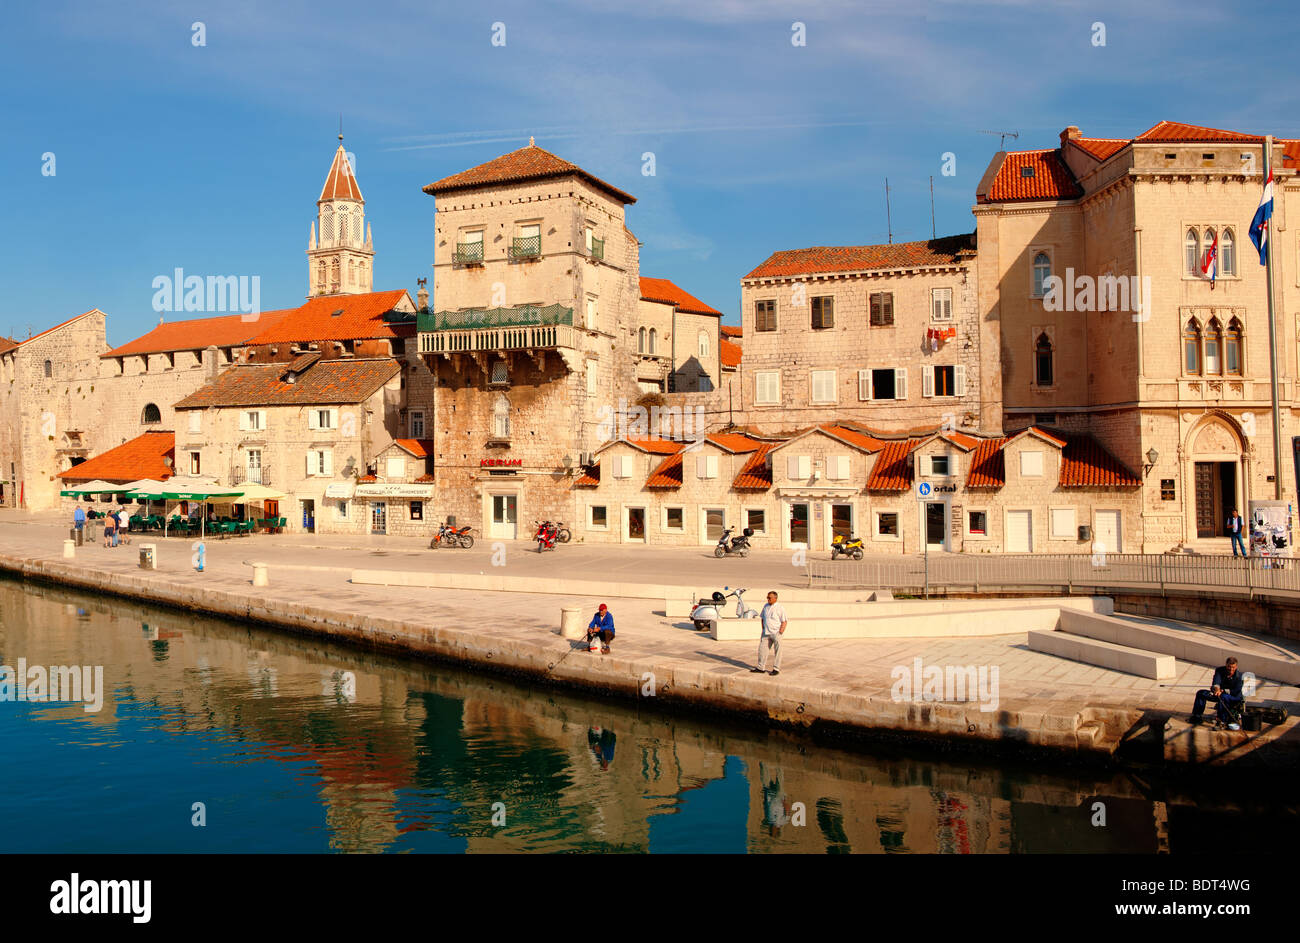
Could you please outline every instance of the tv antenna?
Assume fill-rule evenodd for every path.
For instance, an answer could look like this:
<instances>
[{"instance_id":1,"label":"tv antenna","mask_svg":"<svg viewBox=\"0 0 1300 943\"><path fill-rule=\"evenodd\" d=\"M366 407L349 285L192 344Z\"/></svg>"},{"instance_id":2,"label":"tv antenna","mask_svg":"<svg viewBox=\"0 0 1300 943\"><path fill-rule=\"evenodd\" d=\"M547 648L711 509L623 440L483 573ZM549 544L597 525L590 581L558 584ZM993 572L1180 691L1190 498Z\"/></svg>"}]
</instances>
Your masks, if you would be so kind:
<instances>
[{"instance_id":1,"label":"tv antenna","mask_svg":"<svg viewBox=\"0 0 1300 943\"><path fill-rule=\"evenodd\" d=\"M887 178L885 178L885 189L887 216L888 242L892 245L892 222L890 208L890 189Z\"/></svg>"},{"instance_id":2,"label":"tv antenna","mask_svg":"<svg viewBox=\"0 0 1300 943\"><path fill-rule=\"evenodd\" d=\"M1000 144L999 151L1005 151L1005 140L1009 137L1013 139L1018 139L1020 133L1013 131L997 131L981 130L977 133L1000 136Z\"/></svg>"}]
</instances>

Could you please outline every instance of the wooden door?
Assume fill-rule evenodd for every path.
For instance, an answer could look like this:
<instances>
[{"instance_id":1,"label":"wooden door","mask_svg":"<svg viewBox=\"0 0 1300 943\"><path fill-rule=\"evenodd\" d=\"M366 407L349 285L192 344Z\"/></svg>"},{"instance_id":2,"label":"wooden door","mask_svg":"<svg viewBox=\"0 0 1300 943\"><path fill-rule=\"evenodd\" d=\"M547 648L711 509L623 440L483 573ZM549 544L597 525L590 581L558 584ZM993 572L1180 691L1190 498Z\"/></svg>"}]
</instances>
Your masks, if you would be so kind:
<instances>
[{"instance_id":1,"label":"wooden door","mask_svg":"<svg viewBox=\"0 0 1300 943\"><path fill-rule=\"evenodd\" d=\"M1212 538L1216 534L1215 522L1214 463L1206 462L1197 462L1195 466L1194 476L1197 538Z\"/></svg>"}]
</instances>

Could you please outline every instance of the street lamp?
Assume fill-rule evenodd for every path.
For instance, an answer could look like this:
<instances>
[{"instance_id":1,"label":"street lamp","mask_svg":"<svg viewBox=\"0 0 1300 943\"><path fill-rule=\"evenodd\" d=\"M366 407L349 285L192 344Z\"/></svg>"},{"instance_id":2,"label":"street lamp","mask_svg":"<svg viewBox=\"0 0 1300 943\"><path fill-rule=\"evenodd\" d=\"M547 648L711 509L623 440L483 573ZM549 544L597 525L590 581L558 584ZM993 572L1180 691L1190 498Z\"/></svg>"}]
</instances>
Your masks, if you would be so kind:
<instances>
[{"instance_id":1,"label":"street lamp","mask_svg":"<svg viewBox=\"0 0 1300 943\"><path fill-rule=\"evenodd\" d=\"M1159 453L1157 449L1153 447L1146 453L1147 464L1144 470L1144 474L1150 471L1158 461L1159 457Z\"/></svg>"}]
</instances>

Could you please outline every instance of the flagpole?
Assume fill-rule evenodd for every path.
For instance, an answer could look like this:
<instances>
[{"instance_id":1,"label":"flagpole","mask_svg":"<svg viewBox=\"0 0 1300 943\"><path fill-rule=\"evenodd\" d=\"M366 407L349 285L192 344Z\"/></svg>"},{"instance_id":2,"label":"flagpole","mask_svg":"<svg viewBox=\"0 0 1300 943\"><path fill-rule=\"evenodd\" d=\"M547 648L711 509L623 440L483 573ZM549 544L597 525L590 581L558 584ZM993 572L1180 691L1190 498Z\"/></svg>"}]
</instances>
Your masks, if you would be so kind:
<instances>
[{"instance_id":1,"label":"flagpole","mask_svg":"<svg viewBox=\"0 0 1300 943\"><path fill-rule=\"evenodd\" d=\"M1271 217L1267 222L1265 247L1266 265L1271 382L1273 455L1274 463L1274 499L1281 501L1283 496L1279 385L1278 370L1273 257L1274 227ZM1264 173L1266 181L1272 169L1271 155L1273 138L1270 134L1265 140L1264 158L1265 162ZM1275 202L1273 215L1277 215Z\"/></svg>"}]
</instances>

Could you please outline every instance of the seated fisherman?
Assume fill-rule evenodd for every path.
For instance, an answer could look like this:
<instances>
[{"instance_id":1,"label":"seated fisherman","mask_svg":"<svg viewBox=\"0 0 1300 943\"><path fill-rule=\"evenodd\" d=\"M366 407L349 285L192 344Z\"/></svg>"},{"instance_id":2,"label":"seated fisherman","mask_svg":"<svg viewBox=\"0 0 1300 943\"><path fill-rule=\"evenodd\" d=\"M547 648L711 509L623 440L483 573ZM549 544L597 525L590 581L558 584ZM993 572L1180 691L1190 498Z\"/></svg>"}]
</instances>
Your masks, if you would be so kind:
<instances>
[{"instance_id":1,"label":"seated fisherman","mask_svg":"<svg viewBox=\"0 0 1300 943\"><path fill-rule=\"evenodd\" d=\"M1239 730L1240 726L1231 709L1239 706L1245 701L1242 693L1243 677L1239 669L1236 657L1229 657L1224 665L1215 669L1210 690L1202 689L1197 692L1190 723L1199 724L1203 719L1203 713L1207 700L1216 702L1216 716L1219 721L1227 724L1229 730Z\"/></svg>"},{"instance_id":2,"label":"seated fisherman","mask_svg":"<svg viewBox=\"0 0 1300 943\"><path fill-rule=\"evenodd\" d=\"M602 643L602 653L609 653L611 643L615 634L613 617L606 604L602 603L589 624L586 638L589 644L594 636L598 636Z\"/></svg>"}]
</instances>

